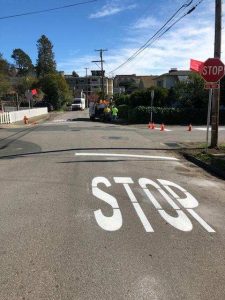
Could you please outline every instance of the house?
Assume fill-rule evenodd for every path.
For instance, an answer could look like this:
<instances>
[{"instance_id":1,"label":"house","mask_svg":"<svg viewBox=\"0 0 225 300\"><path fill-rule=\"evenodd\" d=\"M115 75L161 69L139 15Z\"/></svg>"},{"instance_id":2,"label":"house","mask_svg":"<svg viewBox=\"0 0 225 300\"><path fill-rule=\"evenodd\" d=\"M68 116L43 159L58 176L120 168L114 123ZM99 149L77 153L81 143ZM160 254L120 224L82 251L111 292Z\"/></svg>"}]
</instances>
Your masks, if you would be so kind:
<instances>
[{"instance_id":1,"label":"house","mask_svg":"<svg viewBox=\"0 0 225 300\"><path fill-rule=\"evenodd\" d=\"M154 84L156 84L154 80L157 76L151 76L153 75L147 76L138 76L135 74L132 74L128 75L116 75L113 82L114 88L114 93L116 94L125 92L129 94L130 93L137 89L144 89L149 88L156 85Z\"/></svg>"},{"instance_id":2,"label":"house","mask_svg":"<svg viewBox=\"0 0 225 300\"><path fill-rule=\"evenodd\" d=\"M175 86L178 82L185 81L187 80L189 75L194 73L188 70L177 70L176 68L172 68L168 73L163 74L159 76L154 79L155 83L156 86L165 88L169 89Z\"/></svg>"},{"instance_id":3,"label":"house","mask_svg":"<svg viewBox=\"0 0 225 300\"><path fill-rule=\"evenodd\" d=\"M65 79L67 82L71 90L73 90L74 96L80 96L83 91L88 97L89 98L95 95L99 92L101 91L102 83L101 71L98 71L94 70L90 72L92 73L92 75L84 77L79 77L71 75L64 75ZM105 95L107 95L110 99L113 95L113 79L104 76L103 80L104 88Z\"/></svg>"}]
</instances>

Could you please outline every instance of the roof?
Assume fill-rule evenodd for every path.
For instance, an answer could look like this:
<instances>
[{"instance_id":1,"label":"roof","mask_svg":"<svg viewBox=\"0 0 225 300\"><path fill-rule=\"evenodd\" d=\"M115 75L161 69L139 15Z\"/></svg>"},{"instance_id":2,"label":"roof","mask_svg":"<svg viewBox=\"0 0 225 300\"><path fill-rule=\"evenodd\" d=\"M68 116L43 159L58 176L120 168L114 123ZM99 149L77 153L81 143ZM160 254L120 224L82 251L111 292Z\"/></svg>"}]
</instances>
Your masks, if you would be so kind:
<instances>
[{"instance_id":1,"label":"roof","mask_svg":"<svg viewBox=\"0 0 225 300\"><path fill-rule=\"evenodd\" d=\"M161 75L160 75L156 78L154 78L154 80L162 77L169 76L188 76L193 73L192 71L188 70L177 70L175 71L171 71L167 73L165 73Z\"/></svg>"}]
</instances>

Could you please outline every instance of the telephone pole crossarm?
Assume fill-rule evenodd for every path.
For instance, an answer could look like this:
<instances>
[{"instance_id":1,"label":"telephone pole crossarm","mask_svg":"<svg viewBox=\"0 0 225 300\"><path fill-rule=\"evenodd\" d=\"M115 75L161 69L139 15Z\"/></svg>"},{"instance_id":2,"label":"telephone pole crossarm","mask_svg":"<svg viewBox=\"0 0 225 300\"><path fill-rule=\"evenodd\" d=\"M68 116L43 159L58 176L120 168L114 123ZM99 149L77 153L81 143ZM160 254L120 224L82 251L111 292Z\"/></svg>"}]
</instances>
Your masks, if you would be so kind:
<instances>
[{"instance_id":1,"label":"telephone pole crossarm","mask_svg":"<svg viewBox=\"0 0 225 300\"><path fill-rule=\"evenodd\" d=\"M103 52L108 51L107 49L99 49L94 51L98 51L100 54L100 60L96 61L92 61L92 62L97 63L101 63L101 88L103 100L105 97L104 82L104 71L103 64L105 61L103 59Z\"/></svg>"}]
</instances>

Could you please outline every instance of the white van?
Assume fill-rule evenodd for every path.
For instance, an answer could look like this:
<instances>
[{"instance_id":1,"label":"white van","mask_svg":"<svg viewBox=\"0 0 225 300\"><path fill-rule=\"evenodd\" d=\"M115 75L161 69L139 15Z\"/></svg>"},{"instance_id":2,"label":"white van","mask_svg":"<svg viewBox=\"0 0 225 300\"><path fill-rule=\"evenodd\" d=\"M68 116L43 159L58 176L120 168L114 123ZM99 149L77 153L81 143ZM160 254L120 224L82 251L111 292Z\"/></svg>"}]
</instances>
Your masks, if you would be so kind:
<instances>
[{"instance_id":1,"label":"white van","mask_svg":"<svg viewBox=\"0 0 225 300\"><path fill-rule=\"evenodd\" d=\"M85 108L85 98L75 98L72 104L71 109L72 110L84 110Z\"/></svg>"}]
</instances>

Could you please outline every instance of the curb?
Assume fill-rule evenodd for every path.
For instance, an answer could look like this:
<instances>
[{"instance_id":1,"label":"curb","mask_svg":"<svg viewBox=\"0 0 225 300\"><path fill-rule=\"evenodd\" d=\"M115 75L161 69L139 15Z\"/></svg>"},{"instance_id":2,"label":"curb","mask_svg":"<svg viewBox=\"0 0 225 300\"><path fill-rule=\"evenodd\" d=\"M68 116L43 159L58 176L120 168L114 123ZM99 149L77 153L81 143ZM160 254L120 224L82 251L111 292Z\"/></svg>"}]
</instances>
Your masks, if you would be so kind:
<instances>
[{"instance_id":1,"label":"curb","mask_svg":"<svg viewBox=\"0 0 225 300\"><path fill-rule=\"evenodd\" d=\"M213 166L207 164L196 158L189 154L185 153L181 153L185 159L186 159L191 162L200 167L209 173L218 177L224 180L225 180L225 172L220 170L217 168Z\"/></svg>"}]
</instances>

